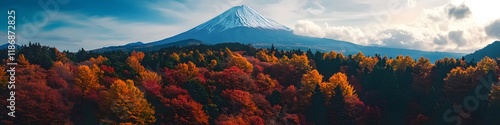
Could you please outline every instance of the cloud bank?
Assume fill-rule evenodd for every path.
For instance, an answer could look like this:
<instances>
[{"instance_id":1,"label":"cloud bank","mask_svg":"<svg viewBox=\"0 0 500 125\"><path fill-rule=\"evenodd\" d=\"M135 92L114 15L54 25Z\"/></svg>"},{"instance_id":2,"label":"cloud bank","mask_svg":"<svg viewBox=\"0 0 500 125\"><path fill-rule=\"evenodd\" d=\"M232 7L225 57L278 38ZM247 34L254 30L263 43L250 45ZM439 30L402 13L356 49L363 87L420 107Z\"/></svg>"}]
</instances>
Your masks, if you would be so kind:
<instances>
[{"instance_id":1,"label":"cloud bank","mask_svg":"<svg viewBox=\"0 0 500 125\"><path fill-rule=\"evenodd\" d=\"M427 9L415 20L404 24L387 23L387 17L391 18L391 14L385 17L380 17L380 15L376 15L373 22L368 25L362 26L331 26L327 23L319 24L315 21L307 20L299 20L294 27L294 33L301 35L328 38L350 41L357 44L366 45L374 45L399 48L412 49L431 51L443 51L465 53L472 52L490 43L494 40L500 38L500 19L487 25L479 24L472 16L473 14L466 4L449 4L433 8Z\"/></svg>"}]
</instances>

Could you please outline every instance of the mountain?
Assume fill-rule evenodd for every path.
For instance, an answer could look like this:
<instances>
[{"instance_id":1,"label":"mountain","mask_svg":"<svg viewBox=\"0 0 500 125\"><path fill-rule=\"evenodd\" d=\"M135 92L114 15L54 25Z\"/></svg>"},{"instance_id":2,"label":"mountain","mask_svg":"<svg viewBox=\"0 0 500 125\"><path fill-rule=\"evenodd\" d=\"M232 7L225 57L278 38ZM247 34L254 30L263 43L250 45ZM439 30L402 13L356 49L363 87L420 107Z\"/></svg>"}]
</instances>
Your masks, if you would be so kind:
<instances>
[{"instance_id":1,"label":"mountain","mask_svg":"<svg viewBox=\"0 0 500 125\"><path fill-rule=\"evenodd\" d=\"M465 58L469 61L475 60L473 61L477 62L480 61L482 59L487 56L491 58L500 58L500 49L499 51L500 45L500 41L496 41L494 42L479 50L478 50L473 53L466 55Z\"/></svg>"},{"instance_id":2,"label":"mountain","mask_svg":"<svg viewBox=\"0 0 500 125\"><path fill-rule=\"evenodd\" d=\"M139 48L144 45L146 44L142 42L135 42L133 43L129 43L125 45L119 46L114 46L104 47L99 49L93 50L91 51L98 52L112 51L114 50L118 51L119 50L125 51L130 50L134 50Z\"/></svg>"},{"instance_id":3,"label":"mountain","mask_svg":"<svg viewBox=\"0 0 500 125\"><path fill-rule=\"evenodd\" d=\"M306 50L308 49L322 51L334 51L341 52L345 54L354 54L360 52L370 55L379 54L394 57L400 55L408 55L417 58L422 56L426 56L431 60L435 60L440 58L449 57L458 58L466 54L455 53L435 52L430 52L415 50L400 49L381 47L365 46L354 44L350 42L329 39L295 35L291 29L275 21L260 14L255 10L250 7L245 5L236 6L229 9L217 16L193 28L174 36L142 45L130 46L122 46L111 48L98 49L95 51L123 50L158 50L173 43L191 39L195 39L201 41L206 44L212 44L238 42L245 44L251 44L257 47L270 47L273 43L277 48L288 49L299 49Z\"/></svg>"},{"instance_id":4,"label":"mountain","mask_svg":"<svg viewBox=\"0 0 500 125\"><path fill-rule=\"evenodd\" d=\"M171 47L175 46L176 47L182 47L187 46L198 45L205 44L201 41L196 39L184 39L186 40L182 40L170 43L162 44L152 45L154 44L148 44L142 47L146 49L141 49L144 50L148 50L147 48L155 50L163 48Z\"/></svg>"},{"instance_id":5,"label":"mountain","mask_svg":"<svg viewBox=\"0 0 500 125\"><path fill-rule=\"evenodd\" d=\"M293 39L293 31L289 28L285 26L280 24L273 20L263 16L256 11L250 7L245 5L237 6L231 8L219 15L187 31L182 33L175 36L151 43L153 45L159 45L191 38L196 39L212 44L227 42L256 43L257 42L272 42L285 41L289 39Z\"/></svg>"},{"instance_id":6,"label":"mountain","mask_svg":"<svg viewBox=\"0 0 500 125\"><path fill-rule=\"evenodd\" d=\"M6 44L0 45L0 50L7 49L9 48L7 47L11 44L7 43ZM15 48L18 49L22 46L15 44Z\"/></svg>"},{"instance_id":7,"label":"mountain","mask_svg":"<svg viewBox=\"0 0 500 125\"><path fill-rule=\"evenodd\" d=\"M145 51L158 50L164 48L173 47L171 46L181 47L194 45L198 45L205 44L201 41L196 39L187 39L183 40L170 43L156 45L141 43L143 42L137 42L131 43L124 45L120 46L116 46L104 47L100 49L93 50L91 51L97 52L116 51L120 50L123 51L129 51L134 50Z\"/></svg>"}]
</instances>

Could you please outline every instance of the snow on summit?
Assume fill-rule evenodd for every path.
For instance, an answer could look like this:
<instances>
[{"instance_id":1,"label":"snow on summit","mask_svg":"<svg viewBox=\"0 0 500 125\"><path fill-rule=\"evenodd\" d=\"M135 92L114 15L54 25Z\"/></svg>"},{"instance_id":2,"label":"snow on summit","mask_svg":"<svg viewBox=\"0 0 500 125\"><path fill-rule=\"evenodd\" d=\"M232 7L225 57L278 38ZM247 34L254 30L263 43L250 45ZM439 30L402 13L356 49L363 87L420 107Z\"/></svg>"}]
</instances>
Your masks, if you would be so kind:
<instances>
[{"instance_id":1,"label":"snow on summit","mask_svg":"<svg viewBox=\"0 0 500 125\"><path fill-rule=\"evenodd\" d=\"M250 7L245 5L237 6L231 8L227 10L221 14L202 24L192 29L196 31L203 30L207 30L210 32L220 32L231 28L240 27L246 27L266 29L277 30L282 30L291 31L291 29L281 24L280 24L273 20L265 17Z\"/></svg>"}]
</instances>

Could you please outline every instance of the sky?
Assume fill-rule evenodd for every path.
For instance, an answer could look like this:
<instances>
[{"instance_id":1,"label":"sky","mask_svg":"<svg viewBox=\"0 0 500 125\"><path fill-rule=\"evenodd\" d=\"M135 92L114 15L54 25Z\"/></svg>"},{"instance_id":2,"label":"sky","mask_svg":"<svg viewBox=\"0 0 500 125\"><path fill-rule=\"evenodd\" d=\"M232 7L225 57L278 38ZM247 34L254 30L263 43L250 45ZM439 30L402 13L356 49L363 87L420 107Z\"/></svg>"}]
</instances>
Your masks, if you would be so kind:
<instances>
[{"instance_id":1,"label":"sky","mask_svg":"<svg viewBox=\"0 0 500 125\"><path fill-rule=\"evenodd\" d=\"M356 44L431 51L470 53L482 48L500 38L500 8L494 5L500 5L500 1L490 0L353 0L140 0L130 1L108 0L104 1L92 0L81 1L73 0L9 0L1 2L0 7L4 12L12 9L16 11L16 37L19 44L25 44L29 42L38 42L44 45L53 46L61 50L77 51L82 48L89 50L109 46L120 45L140 41L146 43L155 41L170 37L188 30L212 18L234 6L243 5L248 5L263 15L276 21L292 29L295 34L348 41ZM0 37L6 38L7 29L0 29ZM7 12L3 15L7 18Z\"/></svg>"}]
</instances>

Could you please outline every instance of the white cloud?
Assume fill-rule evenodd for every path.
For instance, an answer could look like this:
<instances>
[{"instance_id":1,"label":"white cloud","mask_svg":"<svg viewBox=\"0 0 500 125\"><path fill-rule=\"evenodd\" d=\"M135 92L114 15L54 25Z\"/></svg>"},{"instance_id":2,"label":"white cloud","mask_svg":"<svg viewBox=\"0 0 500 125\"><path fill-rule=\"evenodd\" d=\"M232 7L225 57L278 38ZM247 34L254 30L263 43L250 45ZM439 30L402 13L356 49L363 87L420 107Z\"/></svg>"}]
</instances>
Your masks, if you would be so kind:
<instances>
[{"instance_id":1,"label":"white cloud","mask_svg":"<svg viewBox=\"0 0 500 125\"><path fill-rule=\"evenodd\" d=\"M461 19L465 18L471 15L471 13L472 13L467 5L463 4L457 6L449 4L451 5L447 6L448 15L450 18Z\"/></svg>"},{"instance_id":2,"label":"white cloud","mask_svg":"<svg viewBox=\"0 0 500 125\"><path fill-rule=\"evenodd\" d=\"M321 26L317 25L313 22L308 20L299 20L295 26L294 31L296 34L303 35L307 35L317 37L323 37L325 36L325 32Z\"/></svg>"},{"instance_id":3,"label":"white cloud","mask_svg":"<svg viewBox=\"0 0 500 125\"><path fill-rule=\"evenodd\" d=\"M132 42L140 41L147 42L155 41L171 36L167 34L174 34L180 31L182 28L175 26L164 25L144 23L139 22L135 23L123 22L111 17L88 17L83 15L72 13L60 13L50 21L57 22L63 22L68 26L57 27L53 30L47 30L42 32L38 32L35 37L28 38L22 41L38 42L49 46L53 46L65 50L76 51L82 47L87 50L99 48L114 45L123 45Z\"/></svg>"},{"instance_id":4,"label":"white cloud","mask_svg":"<svg viewBox=\"0 0 500 125\"><path fill-rule=\"evenodd\" d=\"M487 35L494 38L499 39L500 39L500 19L497 20L490 24L486 26L484 30L485 30Z\"/></svg>"},{"instance_id":5,"label":"white cloud","mask_svg":"<svg viewBox=\"0 0 500 125\"><path fill-rule=\"evenodd\" d=\"M400 48L413 49L432 51L443 51L467 53L483 47L493 41L492 37L500 37L500 31L496 30L500 25L500 20L496 23L491 23L487 28L469 15L473 14L463 2L456 4L450 4L424 10L422 14L412 22L403 24L388 23L392 19L397 19L397 15L385 14L386 17L382 17L366 26L331 26L327 23L324 25L318 25L317 22L308 20L298 20L295 26L295 33L301 35L329 38L350 41L357 44L366 45L377 45Z\"/></svg>"},{"instance_id":6,"label":"white cloud","mask_svg":"<svg viewBox=\"0 0 500 125\"><path fill-rule=\"evenodd\" d=\"M363 45L374 45L435 51L469 52L482 47L496 38L500 38L499 31L500 23L484 23L484 19L500 18L500 15L491 15L492 10L498 10L495 5L488 2L477 2L458 0L454 0L447 5L443 5L450 0L347 0L231 0L189 0L185 1L166 1L150 3L147 7L154 8L165 15L158 15L158 18L167 18L178 21L174 24L153 24L137 22L133 23L121 21L110 16L98 17L85 15L69 12L62 12L50 19L49 24L55 22L63 22L71 25L41 32L34 37L26 39L21 41L40 42L44 44L74 51L82 47L86 49L93 49L113 45L121 45L137 41L149 42L158 40L178 34L204 22L234 6L244 4L252 7L265 16L294 29L296 34L336 39L348 41ZM450 15L457 19L449 19ZM488 4L488 8L482 6ZM374 11L379 13L369 13ZM452 12L450 8L454 8Z\"/></svg>"}]
</instances>

